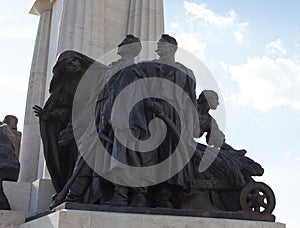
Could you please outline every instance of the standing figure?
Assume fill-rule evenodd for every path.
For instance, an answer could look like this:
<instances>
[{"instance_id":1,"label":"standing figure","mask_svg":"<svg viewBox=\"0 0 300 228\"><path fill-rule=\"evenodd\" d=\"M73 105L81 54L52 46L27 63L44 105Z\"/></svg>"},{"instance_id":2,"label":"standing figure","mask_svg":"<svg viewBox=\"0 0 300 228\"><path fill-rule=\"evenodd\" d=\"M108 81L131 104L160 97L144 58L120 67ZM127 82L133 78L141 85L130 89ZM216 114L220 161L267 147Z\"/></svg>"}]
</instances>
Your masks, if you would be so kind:
<instances>
[{"instance_id":1,"label":"standing figure","mask_svg":"<svg viewBox=\"0 0 300 228\"><path fill-rule=\"evenodd\" d=\"M134 157L134 152L128 152L125 147L122 146L114 136L114 130L122 130L120 129L112 129L111 121L112 107L115 99L121 90L137 78L134 72L135 66L134 59L140 52L142 47L140 40L132 35L127 35L123 41L118 46L118 51L117 53L121 58L115 62L113 62L103 75L104 79L109 79L101 91L97 99L95 114L95 122L97 131L100 139L105 148L118 160L126 163L127 152ZM129 188L125 186L116 185L105 180L95 172L85 163L82 168L71 187L67 196L66 201L71 201L82 202L85 194L90 186L91 187L89 193L89 203L96 203L121 206L128 205L128 198ZM104 161L95 159L95 166ZM145 201L140 202L144 205ZM138 129L137 125L134 129ZM146 193L143 190L143 195ZM78 167L77 164L75 170Z\"/></svg>"},{"instance_id":2,"label":"standing figure","mask_svg":"<svg viewBox=\"0 0 300 228\"><path fill-rule=\"evenodd\" d=\"M157 44L156 54L160 57L156 60L148 62L142 62L138 64L139 68L146 77L155 77L168 80L174 84L173 86L166 88L162 84L154 82L149 89L155 91L155 94L159 94L167 99L153 98L150 106L148 112L149 121L154 118L159 117L158 113L163 113L173 124L179 131L187 129L180 129L182 128L179 116L176 109L169 103L174 102L182 109L179 111L184 112L185 120L185 123L190 120L193 124L195 116L186 109L188 101L183 98L181 94L177 94L175 85L180 87L187 95L188 99L193 103L196 109L196 96L195 91L196 85L195 78L192 71L181 64L175 61L175 54L178 48L176 39L164 33ZM179 175L175 175L165 182L154 187L154 206L169 208L173 208L174 204L171 202L173 186L186 187L185 179L183 173ZM166 136L162 144L153 152L156 156L157 154L156 161L158 164L168 158L175 150L178 144L178 138L173 129L168 126ZM170 173L171 167L175 167L179 164L170 164L169 170L160 170L157 172L166 172ZM193 129L190 129L190 135L192 139ZM182 153L186 153L186 151L181 151ZM157 129L158 132L161 129Z\"/></svg>"},{"instance_id":3,"label":"standing figure","mask_svg":"<svg viewBox=\"0 0 300 228\"><path fill-rule=\"evenodd\" d=\"M95 61L92 59L82 54L75 51L65 51L60 54L56 63L53 69L53 77L50 83L50 96L46 102L45 106L42 108L36 105L33 108L36 115L40 121L40 131L44 149L44 153L46 164L52 180L53 185L57 193L60 192L71 175L78 155L77 147L73 136L71 120L72 116L72 109L73 99L79 82L86 71Z\"/></svg>"},{"instance_id":4,"label":"standing figure","mask_svg":"<svg viewBox=\"0 0 300 228\"><path fill-rule=\"evenodd\" d=\"M126 86L114 82L120 80L118 76L121 72L123 70L127 67L131 66L135 66L134 58L141 52L142 46L140 40L136 37L130 34L125 37L125 38L118 46L117 54L122 58L110 64L110 68L106 72L105 76L110 79L105 85L98 96L96 110L96 126L101 139L101 135L107 127L111 129L110 119L110 115L114 100L118 92Z\"/></svg>"},{"instance_id":5,"label":"standing figure","mask_svg":"<svg viewBox=\"0 0 300 228\"><path fill-rule=\"evenodd\" d=\"M138 153L127 148L119 142L115 135L116 131L121 132L127 131L129 129L123 127L122 124L113 129L111 123L115 114L112 108L116 98L121 91L128 85L136 80L141 79L137 71L134 59L140 52L142 48L140 40L132 35L128 35L119 46L118 44L118 54L122 58L116 62L112 63L112 67L108 74L113 75L99 95L96 108L97 115L96 122L99 136L106 149L111 155L113 157L121 163L139 167L145 165L152 159L147 155ZM127 186L122 186L117 184L113 184L113 192L111 198L104 203L108 205L125 206L143 207L147 204L146 200L147 188L131 188ZM145 112L143 103L139 103L133 110L127 110L127 105L130 101L130 96L134 96L142 90L142 88L136 88L132 92L129 97L122 97L123 104L122 108L123 112L132 113L129 121L130 129L135 137L140 140L147 137L147 125L145 121ZM110 167L111 171L118 170L120 167ZM128 196L132 193L131 197Z\"/></svg>"}]
</instances>

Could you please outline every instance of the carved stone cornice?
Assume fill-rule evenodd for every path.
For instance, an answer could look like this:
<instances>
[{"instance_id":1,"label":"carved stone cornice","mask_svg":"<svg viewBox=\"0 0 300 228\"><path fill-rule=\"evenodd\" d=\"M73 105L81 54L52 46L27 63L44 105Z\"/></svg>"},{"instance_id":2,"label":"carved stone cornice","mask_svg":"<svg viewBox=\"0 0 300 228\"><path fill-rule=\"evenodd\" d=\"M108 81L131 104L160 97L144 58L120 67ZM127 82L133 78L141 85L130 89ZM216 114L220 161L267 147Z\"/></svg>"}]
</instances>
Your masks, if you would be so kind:
<instances>
[{"instance_id":1,"label":"carved stone cornice","mask_svg":"<svg viewBox=\"0 0 300 228\"><path fill-rule=\"evenodd\" d=\"M35 0L35 1L32 7L29 12L31 14L36 15L40 15L45 11L51 10L52 8L52 6L55 1L56 0Z\"/></svg>"}]
</instances>

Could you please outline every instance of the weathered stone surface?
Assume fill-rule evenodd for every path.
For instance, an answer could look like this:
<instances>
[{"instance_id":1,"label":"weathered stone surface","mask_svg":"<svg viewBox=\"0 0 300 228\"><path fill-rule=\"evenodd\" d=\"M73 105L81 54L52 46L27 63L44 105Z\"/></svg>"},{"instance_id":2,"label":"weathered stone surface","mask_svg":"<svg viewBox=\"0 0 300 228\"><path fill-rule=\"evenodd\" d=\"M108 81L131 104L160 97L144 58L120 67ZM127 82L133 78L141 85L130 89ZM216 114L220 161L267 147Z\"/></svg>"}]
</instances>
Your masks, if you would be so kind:
<instances>
[{"instance_id":1,"label":"weathered stone surface","mask_svg":"<svg viewBox=\"0 0 300 228\"><path fill-rule=\"evenodd\" d=\"M30 14L39 15L40 15L45 11L47 11L51 9L52 8L50 0L36 0L30 11Z\"/></svg>"},{"instance_id":2,"label":"weathered stone surface","mask_svg":"<svg viewBox=\"0 0 300 228\"><path fill-rule=\"evenodd\" d=\"M39 179L32 183L32 188L30 204L30 211L33 213L39 213L48 210L51 203L52 198L51 198L55 191L52 184L50 179Z\"/></svg>"},{"instance_id":3,"label":"weathered stone surface","mask_svg":"<svg viewBox=\"0 0 300 228\"><path fill-rule=\"evenodd\" d=\"M32 184L30 183L20 182L16 182L4 181L3 184L3 190L7 198L12 210L22 211L26 212L27 211L29 212L30 195L31 195Z\"/></svg>"},{"instance_id":4,"label":"weathered stone surface","mask_svg":"<svg viewBox=\"0 0 300 228\"><path fill-rule=\"evenodd\" d=\"M0 210L0 227L3 228L14 228L18 226L20 224L24 223L25 219L24 213L21 211L8 211Z\"/></svg>"},{"instance_id":5,"label":"weathered stone surface","mask_svg":"<svg viewBox=\"0 0 300 228\"><path fill-rule=\"evenodd\" d=\"M32 182L39 178L42 178L44 174L44 157L41 148L41 142L38 119L34 115L32 108L35 105L42 105L45 100L45 87L47 71L47 66L49 47L49 41L51 21L51 11L45 11L40 15L40 19L33 56L29 80L27 97L23 133L23 137L21 145L20 159L21 167L19 181L26 182Z\"/></svg>"},{"instance_id":6,"label":"weathered stone surface","mask_svg":"<svg viewBox=\"0 0 300 228\"><path fill-rule=\"evenodd\" d=\"M7 210L11 209L10 208L8 201L3 191L2 185L2 181L5 180L13 181L17 181L19 172L20 165L16 157L15 151L12 143L6 135L3 130L8 125L1 125L0 128L0 209Z\"/></svg>"},{"instance_id":7,"label":"weathered stone surface","mask_svg":"<svg viewBox=\"0 0 300 228\"><path fill-rule=\"evenodd\" d=\"M271 215L265 215L257 213L247 212L238 212L214 211L189 210L179 209L155 208L149 208L127 207L118 207L102 205L94 205L75 203L65 203L60 206L54 209L57 211L66 209L69 210L97 211L110 212L126 213L145 214L165 215L182 216L200 217L219 218L230 219L249 220L253 220L268 221L275 222L275 216Z\"/></svg>"},{"instance_id":8,"label":"weathered stone surface","mask_svg":"<svg viewBox=\"0 0 300 228\"><path fill-rule=\"evenodd\" d=\"M218 227L227 228L285 228L285 225L280 223L256 221L248 221L228 219L202 218L197 217L181 216L159 215L131 214L132 213L104 212L81 211L73 210L63 210L26 223L19 226L22 228L35 228L61 227L65 228L82 227L90 228L103 227L135 228L157 228L161 227L168 228L180 228L185 227L194 228L199 227L214 228Z\"/></svg>"},{"instance_id":9,"label":"weathered stone surface","mask_svg":"<svg viewBox=\"0 0 300 228\"><path fill-rule=\"evenodd\" d=\"M51 180L47 179L39 179L32 183L3 181L3 189L6 196L10 205L12 210L22 211L25 212L25 215L28 216L48 210L52 199L51 197L55 192Z\"/></svg>"}]
</instances>

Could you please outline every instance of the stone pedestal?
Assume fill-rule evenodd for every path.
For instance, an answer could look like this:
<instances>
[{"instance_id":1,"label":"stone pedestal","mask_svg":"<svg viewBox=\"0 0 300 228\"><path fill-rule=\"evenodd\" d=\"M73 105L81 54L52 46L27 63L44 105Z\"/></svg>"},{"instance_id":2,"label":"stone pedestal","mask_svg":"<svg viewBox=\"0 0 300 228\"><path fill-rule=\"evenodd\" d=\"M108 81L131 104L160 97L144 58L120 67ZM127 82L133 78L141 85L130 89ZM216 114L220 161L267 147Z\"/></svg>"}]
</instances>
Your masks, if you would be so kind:
<instances>
[{"instance_id":1,"label":"stone pedestal","mask_svg":"<svg viewBox=\"0 0 300 228\"><path fill-rule=\"evenodd\" d=\"M51 203L51 197L55 192L54 188L50 179L40 179L32 183L32 187L30 205L30 212L33 213L41 213L41 212L49 210L49 207Z\"/></svg>"},{"instance_id":2,"label":"stone pedestal","mask_svg":"<svg viewBox=\"0 0 300 228\"><path fill-rule=\"evenodd\" d=\"M25 213L27 212L29 214L32 185L31 183L19 182L15 182L3 181L3 189L11 208L11 210L22 211Z\"/></svg>"},{"instance_id":3,"label":"stone pedestal","mask_svg":"<svg viewBox=\"0 0 300 228\"><path fill-rule=\"evenodd\" d=\"M125 228L181 228L185 227L192 228L197 228L201 227L210 228L280 228L285 228L285 224L276 223L272 222L250 221L227 219L201 218L197 217L178 216L158 215L136 214L127 213L105 212L82 211L72 210L65 210L65 209L21 225L20 228L41 228L39 227L48 228L52 227L63 228L72 228L76 227L93 228L108 228L112 227Z\"/></svg>"},{"instance_id":4,"label":"stone pedestal","mask_svg":"<svg viewBox=\"0 0 300 228\"><path fill-rule=\"evenodd\" d=\"M25 217L23 212L21 211L10 211L0 210L0 227L3 228L14 228L19 226L17 225L24 223L25 221Z\"/></svg>"},{"instance_id":5,"label":"stone pedestal","mask_svg":"<svg viewBox=\"0 0 300 228\"><path fill-rule=\"evenodd\" d=\"M34 215L48 210L51 202L51 197L55 192L51 182L51 180L45 179L39 179L32 183L18 182L12 182L4 181L3 186L4 192L7 197L12 210L23 211L26 217Z\"/></svg>"}]
</instances>

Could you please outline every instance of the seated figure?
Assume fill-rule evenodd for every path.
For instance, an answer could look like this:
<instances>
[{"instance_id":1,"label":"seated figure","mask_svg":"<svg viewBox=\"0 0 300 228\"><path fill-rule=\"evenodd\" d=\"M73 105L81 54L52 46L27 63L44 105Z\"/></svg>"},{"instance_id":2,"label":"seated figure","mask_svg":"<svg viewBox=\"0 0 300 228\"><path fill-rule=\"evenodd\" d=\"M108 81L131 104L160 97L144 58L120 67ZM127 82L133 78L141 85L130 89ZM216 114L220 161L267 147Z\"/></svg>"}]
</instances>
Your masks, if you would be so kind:
<instances>
[{"instance_id":1,"label":"seated figure","mask_svg":"<svg viewBox=\"0 0 300 228\"><path fill-rule=\"evenodd\" d=\"M215 110L219 104L217 93L211 90L204 90L200 95L197 101L200 127L200 137L207 133L206 138L207 146L200 143L198 143L196 151L192 159L185 169L192 167L193 173L189 176L190 187L186 197L181 203L181 208L203 209L205 210L210 209L231 210L229 211L241 210L239 198L242 188L253 181L252 176L259 176L263 175L264 169L256 162L245 156L247 150L237 150L233 148L225 142L225 136L218 126L216 121L209 113L210 108ZM188 195L193 192L197 192L197 196L191 199ZM207 162L204 169L200 166ZM200 205L196 202L202 202Z\"/></svg>"},{"instance_id":2,"label":"seated figure","mask_svg":"<svg viewBox=\"0 0 300 228\"><path fill-rule=\"evenodd\" d=\"M206 137L206 141L209 146L213 146L217 148L219 148L223 150L229 150L239 152L244 155L247 152L244 150L236 150L234 149L229 145L225 142L225 137L224 133L220 130L216 121L209 113L210 110L216 110L218 105L219 105L219 99L218 95L215 91L211 90L204 90L199 96L197 100L197 106L199 117L200 130L200 134L199 137L203 136L204 133L207 133Z\"/></svg>"}]
</instances>

